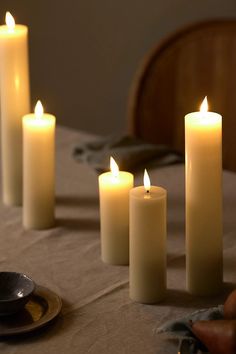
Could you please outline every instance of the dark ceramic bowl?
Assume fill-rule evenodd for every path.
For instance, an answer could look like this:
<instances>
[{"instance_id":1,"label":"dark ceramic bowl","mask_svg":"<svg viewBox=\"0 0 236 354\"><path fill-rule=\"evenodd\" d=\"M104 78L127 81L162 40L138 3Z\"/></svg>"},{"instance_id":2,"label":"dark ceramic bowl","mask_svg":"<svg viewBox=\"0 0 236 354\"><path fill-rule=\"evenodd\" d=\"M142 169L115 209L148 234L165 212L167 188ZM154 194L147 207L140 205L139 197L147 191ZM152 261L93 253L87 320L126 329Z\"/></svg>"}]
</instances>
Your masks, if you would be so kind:
<instances>
[{"instance_id":1,"label":"dark ceramic bowl","mask_svg":"<svg viewBox=\"0 0 236 354\"><path fill-rule=\"evenodd\" d=\"M0 272L0 315L7 315L15 313L22 309L29 300L35 288L35 285L32 279L22 273L10 272Z\"/></svg>"}]
</instances>

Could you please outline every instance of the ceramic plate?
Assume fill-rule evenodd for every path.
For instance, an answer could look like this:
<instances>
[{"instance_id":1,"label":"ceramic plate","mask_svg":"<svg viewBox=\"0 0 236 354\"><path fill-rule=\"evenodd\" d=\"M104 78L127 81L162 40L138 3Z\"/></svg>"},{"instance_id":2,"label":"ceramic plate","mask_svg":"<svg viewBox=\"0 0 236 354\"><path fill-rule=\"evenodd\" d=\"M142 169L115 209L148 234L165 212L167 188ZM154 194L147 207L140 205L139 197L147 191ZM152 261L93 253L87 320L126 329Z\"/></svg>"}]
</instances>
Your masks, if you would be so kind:
<instances>
[{"instance_id":1,"label":"ceramic plate","mask_svg":"<svg viewBox=\"0 0 236 354\"><path fill-rule=\"evenodd\" d=\"M21 334L30 332L34 330L44 326L56 317L60 312L62 306L62 302L59 296L47 288L42 286L37 286L34 293L29 301L25 306L23 310L13 315L8 316L0 317L0 336L8 336Z\"/></svg>"}]
</instances>

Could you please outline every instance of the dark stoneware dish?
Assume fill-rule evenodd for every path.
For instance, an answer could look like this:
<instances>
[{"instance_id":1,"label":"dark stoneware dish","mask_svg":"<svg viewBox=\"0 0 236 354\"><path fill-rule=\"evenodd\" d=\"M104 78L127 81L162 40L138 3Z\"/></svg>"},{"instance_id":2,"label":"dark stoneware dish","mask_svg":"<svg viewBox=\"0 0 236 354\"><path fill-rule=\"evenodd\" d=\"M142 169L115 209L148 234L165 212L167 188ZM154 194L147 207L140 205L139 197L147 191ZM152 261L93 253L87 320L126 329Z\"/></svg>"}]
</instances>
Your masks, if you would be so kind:
<instances>
[{"instance_id":1,"label":"dark stoneware dish","mask_svg":"<svg viewBox=\"0 0 236 354\"><path fill-rule=\"evenodd\" d=\"M22 309L29 300L35 288L35 285L32 279L22 273L10 272L0 272L0 316L9 315L17 312Z\"/></svg>"},{"instance_id":2,"label":"dark stoneware dish","mask_svg":"<svg viewBox=\"0 0 236 354\"><path fill-rule=\"evenodd\" d=\"M21 311L19 311L13 315L9 316L4 316L0 317L0 338L25 334L34 331L47 325L55 319L59 314L61 310L62 306L62 302L59 296L49 289L42 286L36 285L36 288L32 296L28 302Z\"/></svg>"}]
</instances>

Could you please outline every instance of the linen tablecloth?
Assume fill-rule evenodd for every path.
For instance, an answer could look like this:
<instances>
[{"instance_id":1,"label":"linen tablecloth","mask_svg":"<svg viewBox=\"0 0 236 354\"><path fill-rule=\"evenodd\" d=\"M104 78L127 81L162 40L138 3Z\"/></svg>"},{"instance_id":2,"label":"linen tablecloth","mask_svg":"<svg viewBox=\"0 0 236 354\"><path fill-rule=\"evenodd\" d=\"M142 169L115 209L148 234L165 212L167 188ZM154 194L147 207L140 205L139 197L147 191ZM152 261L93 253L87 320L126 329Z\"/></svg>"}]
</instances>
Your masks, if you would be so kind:
<instances>
[{"instance_id":1,"label":"linen tablecloth","mask_svg":"<svg viewBox=\"0 0 236 354\"><path fill-rule=\"evenodd\" d=\"M224 171L224 238L225 288L221 296L209 298L198 298L190 296L185 292L184 219L184 165L178 165L149 171L152 182L168 189L168 293L165 301L157 305L145 305L132 302L129 298L128 267L103 265L100 257L99 209L97 178L95 172L86 165L76 163L72 157L73 147L79 142L88 139L88 135L60 127L57 130L56 197L56 227L46 231L27 231L22 226L22 209L6 207L0 204L0 270L24 272L32 277L36 282L53 290L63 299L62 312L57 321L46 328L25 337L0 340L0 352L6 354L40 354L44 353L55 354L100 353L104 354L159 353L177 354L176 342L156 334L156 328L165 321L179 317L198 309L216 305L223 302L227 294L236 285L236 174ZM136 185L142 183L142 174L135 176Z\"/></svg>"}]
</instances>

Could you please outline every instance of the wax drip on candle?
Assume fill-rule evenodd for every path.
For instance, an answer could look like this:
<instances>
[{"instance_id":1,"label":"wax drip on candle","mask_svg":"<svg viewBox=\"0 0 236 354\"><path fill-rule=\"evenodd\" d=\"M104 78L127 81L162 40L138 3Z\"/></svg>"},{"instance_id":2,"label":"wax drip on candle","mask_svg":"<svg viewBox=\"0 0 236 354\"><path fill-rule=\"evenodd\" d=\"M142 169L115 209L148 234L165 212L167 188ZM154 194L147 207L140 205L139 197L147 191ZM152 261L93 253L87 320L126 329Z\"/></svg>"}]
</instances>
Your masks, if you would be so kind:
<instances>
[{"instance_id":1,"label":"wax drip on candle","mask_svg":"<svg viewBox=\"0 0 236 354\"><path fill-rule=\"evenodd\" d=\"M10 31L13 31L15 27L15 22L14 18L11 14L11 13L7 11L6 13L5 20L7 26Z\"/></svg>"},{"instance_id":2,"label":"wax drip on candle","mask_svg":"<svg viewBox=\"0 0 236 354\"><path fill-rule=\"evenodd\" d=\"M35 106L35 110L34 110L36 118L39 119L41 119L43 115L44 111L42 104L40 100L38 100Z\"/></svg>"},{"instance_id":3,"label":"wax drip on candle","mask_svg":"<svg viewBox=\"0 0 236 354\"><path fill-rule=\"evenodd\" d=\"M151 188L150 179L146 169L144 171L143 183L144 181L144 187L146 191L146 196L148 195L149 197L150 191L150 186Z\"/></svg>"},{"instance_id":4,"label":"wax drip on candle","mask_svg":"<svg viewBox=\"0 0 236 354\"><path fill-rule=\"evenodd\" d=\"M116 162L113 157L110 157L110 168L112 176L114 181L118 181L117 180L119 176L119 168Z\"/></svg>"}]
</instances>

